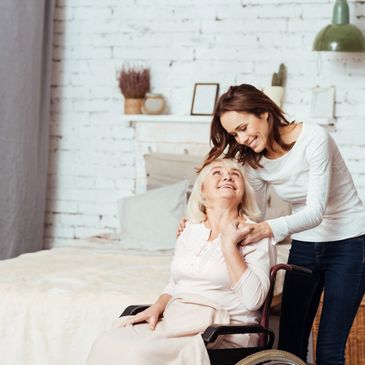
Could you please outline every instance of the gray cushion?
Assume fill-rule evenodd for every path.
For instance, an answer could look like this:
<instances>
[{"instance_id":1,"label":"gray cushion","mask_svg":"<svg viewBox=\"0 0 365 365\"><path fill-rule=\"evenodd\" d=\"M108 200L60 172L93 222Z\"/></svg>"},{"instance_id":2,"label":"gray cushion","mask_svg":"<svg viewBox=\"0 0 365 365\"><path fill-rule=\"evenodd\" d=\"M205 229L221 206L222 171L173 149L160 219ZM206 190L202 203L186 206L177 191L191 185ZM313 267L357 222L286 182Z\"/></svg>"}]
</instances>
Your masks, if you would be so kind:
<instances>
[{"instance_id":1,"label":"gray cushion","mask_svg":"<svg viewBox=\"0 0 365 365\"><path fill-rule=\"evenodd\" d=\"M118 201L119 214L121 233L121 241L123 248L131 249L160 250L170 249L174 248L176 239L176 231L179 222L185 213L187 197L187 189L188 185L187 181L183 181L176 184L170 185L133 196L124 198Z\"/></svg>"}]
</instances>

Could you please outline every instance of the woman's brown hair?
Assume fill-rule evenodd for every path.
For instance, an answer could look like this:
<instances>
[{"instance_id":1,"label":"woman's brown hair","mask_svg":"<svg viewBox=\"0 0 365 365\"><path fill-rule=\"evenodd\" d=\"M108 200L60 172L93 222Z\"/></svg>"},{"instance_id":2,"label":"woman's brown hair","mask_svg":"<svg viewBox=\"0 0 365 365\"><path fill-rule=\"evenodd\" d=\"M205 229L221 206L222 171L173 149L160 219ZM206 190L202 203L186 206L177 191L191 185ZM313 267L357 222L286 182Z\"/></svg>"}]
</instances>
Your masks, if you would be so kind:
<instances>
[{"instance_id":1,"label":"woman's brown hair","mask_svg":"<svg viewBox=\"0 0 365 365\"><path fill-rule=\"evenodd\" d=\"M256 168L261 167L260 160L266 150L257 153L248 147L239 144L234 137L228 134L221 124L220 117L226 112L232 111L249 113L259 117L264 113L268 113L269 134L268 139L268 147L273 148L274 141L286 151L290 150L294 143L288 144L284 143L280 135L279 129L281 126L291 124L285 117L284 113L272 100L261 91L249 84L243 84L238 86L231 86L226 93L222 94L216 105L211 126L210 135L210 139L213 146L204 162L204 166L209 163L218 158L224 154L224 158L235 158L244 165L247 162L251 167Z\"/></svg>"}]
</instances>

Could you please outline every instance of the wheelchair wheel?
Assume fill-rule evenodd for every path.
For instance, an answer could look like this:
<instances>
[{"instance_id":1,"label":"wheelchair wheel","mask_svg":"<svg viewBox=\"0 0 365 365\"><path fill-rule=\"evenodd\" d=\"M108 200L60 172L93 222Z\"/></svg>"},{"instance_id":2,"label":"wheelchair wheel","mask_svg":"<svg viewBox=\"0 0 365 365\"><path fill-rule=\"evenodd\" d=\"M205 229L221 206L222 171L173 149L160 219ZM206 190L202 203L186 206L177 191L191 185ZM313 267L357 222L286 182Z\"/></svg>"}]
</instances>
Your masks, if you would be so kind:
<instances>
[{"instance_id":1,"label":"wheelchair wheel","mask_svg":"<svg viewBox=\"0 0 365 365\"><path fill-rule=\"evenodd\" d=\"M266 350L258 352L247 357L237 363L236 365L306 365L306 363L302 360L296 356L288 352L279 350L272 349L270 350Z\"/></svg>"}]
</instances>

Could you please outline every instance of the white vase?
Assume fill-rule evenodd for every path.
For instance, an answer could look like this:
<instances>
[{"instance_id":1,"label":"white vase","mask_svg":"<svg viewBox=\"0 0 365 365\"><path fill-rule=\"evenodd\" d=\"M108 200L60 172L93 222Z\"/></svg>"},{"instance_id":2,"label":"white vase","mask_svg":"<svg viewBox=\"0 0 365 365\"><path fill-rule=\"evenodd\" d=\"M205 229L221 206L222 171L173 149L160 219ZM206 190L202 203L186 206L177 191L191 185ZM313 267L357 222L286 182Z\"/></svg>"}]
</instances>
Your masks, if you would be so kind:
<instances>
[{"instance_id":1,"label":"white vase","mask_svg":"<svg viewBox=\"0 0 365 365\"><path fill-rule=\"evenodd\" d=\"M166 103L165 98L160 94L146 93L146 95L143 102L142 109L142 113L144 114L148 114L155 115L160 114L164 111Z\"/></svg>"},{"instance_id":2,"label":"white vase","mask_svg":"<svg viewBox=\"0 0 365 365\"><path fill-rule=\"evenodd\" d=\"M281 108L282 106L284 91L284 87L280 86L268 86L263 89L263 92L271 99Z\"/></svg>"}]
</instances>

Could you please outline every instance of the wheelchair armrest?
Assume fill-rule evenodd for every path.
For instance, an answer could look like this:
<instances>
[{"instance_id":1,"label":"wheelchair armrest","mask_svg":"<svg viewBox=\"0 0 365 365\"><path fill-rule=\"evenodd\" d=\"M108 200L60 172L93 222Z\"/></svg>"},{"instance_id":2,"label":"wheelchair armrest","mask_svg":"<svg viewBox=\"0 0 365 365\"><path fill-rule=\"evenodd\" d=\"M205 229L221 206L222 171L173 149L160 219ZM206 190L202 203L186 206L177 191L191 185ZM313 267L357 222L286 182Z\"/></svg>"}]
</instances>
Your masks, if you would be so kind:
<instances>
[{"instance_id":1,"label":"wheelchair armrest","mask_svg":"<svg viewBox=\"0 0 365 365\"><path fill-rule=\"evenodd\" d=\"M211 325L203 332L202 336L205 343L211 343L215 341L219 335L235 334L258 333L256 334L263 333L267 335L267 347L271 348L273 344L274 340L274 333L271 329L263 327L260 325Z\"/></svg>"},{"instance_id":2,"label":"wheelchair armrest","mask_svg":"<svg viewBox=\"0 0 365 365\"><path fill-rule=\"evenodd\" d=\"M312 275L312 270L296 265L291 264L292 270L294 272L296 272L307 275L308 276Z\"/></svg>"},{"instance_id":3,"label":"wheelchair armrest","mask_svg":"<svg viewBox=\"0 0 365 365\"><path fill-rule=\"evenodd\" d=\"M142 311L148 308L151 305L131 305L127 307L119 317L130 315L134 315L137 314Z\"/></svg>"}]
</instances>

